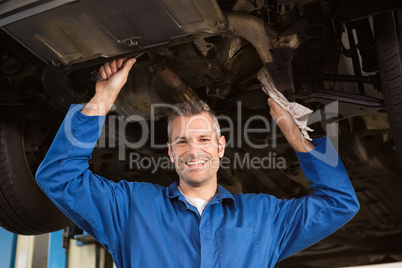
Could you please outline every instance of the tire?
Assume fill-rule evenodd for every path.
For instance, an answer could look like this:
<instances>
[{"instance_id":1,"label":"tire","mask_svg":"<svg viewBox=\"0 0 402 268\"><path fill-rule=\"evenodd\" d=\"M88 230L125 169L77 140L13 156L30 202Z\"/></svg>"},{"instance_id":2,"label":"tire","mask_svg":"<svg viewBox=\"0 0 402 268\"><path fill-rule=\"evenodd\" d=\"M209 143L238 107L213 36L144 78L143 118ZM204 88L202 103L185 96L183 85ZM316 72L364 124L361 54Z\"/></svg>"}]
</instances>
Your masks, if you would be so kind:
<instances>
[{"instance_id":1,"label":"tire","mask_svg":"<svg viewBox=\"0 0 402 268\"><path fill-rule=\"evenodd\" d=\"M392 135L397 153L402 162L402 50L402 10L394 10L385 12L374 17L374 27L376 39L378 64L381 80L382 90Z\"/></svg>"},{"instance_id":2,"label":"tire","mask_svg":"<svg viewBox=\"0 0 402 268\"><path fill-rule=\"evenodd\" d=\"M55 132L49 130L55 128L50 126L51 122L54 122L54 113L49 112L50 108L42 104L41 107L27 107L23 106L10 108L1 109L0 120L0 225L4 228L14 233L26 235L32 235L50 232L62 229L72 224L70 220L53 204L41 190L37 184L34 175L49 146Z\"/></svg>"}]
</instances>

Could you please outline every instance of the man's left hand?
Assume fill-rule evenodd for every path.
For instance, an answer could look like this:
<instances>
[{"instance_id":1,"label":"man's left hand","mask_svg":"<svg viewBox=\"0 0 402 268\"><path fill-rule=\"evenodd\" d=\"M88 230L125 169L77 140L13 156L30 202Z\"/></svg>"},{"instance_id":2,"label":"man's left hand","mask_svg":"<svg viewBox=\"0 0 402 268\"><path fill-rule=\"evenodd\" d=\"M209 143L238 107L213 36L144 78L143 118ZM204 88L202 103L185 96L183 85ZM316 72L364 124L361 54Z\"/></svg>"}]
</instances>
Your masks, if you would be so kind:
<instances>
[{"instance_id":1,"label":"man's left hand","mask_svg":"<svg viewBox=\"0 0 402 268\"><path fill-rule=\"evenodd\" d=\"M274 119L279 127L281 131L289 143L295 151L304 152L308 152L314 149L315 147L311 142L304 138L299 128L294 121L290 113L284 109L271 98L268 99L268 104L270 108L270 114Z\"/></svg>"}]
</instances>

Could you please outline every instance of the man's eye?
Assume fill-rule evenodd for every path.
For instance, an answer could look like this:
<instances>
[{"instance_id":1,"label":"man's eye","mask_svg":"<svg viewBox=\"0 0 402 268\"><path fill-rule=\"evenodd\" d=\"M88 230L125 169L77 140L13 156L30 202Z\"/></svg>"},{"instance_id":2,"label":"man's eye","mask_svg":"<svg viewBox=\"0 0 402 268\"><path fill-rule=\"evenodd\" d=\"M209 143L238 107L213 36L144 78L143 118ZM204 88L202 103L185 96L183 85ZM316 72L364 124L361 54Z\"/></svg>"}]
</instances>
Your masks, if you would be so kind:
<instances>
[{"instance_id":1,"label":"man's eye","mask_svg":"<svg viewBox=\"0 0 402 268\"><path fill-rule=\"evenodd\" d=\"M180 140L176 142L178 143L176 144L184 144L188 142L185 140Z\"/></svg>"},{"instance_id":2,"label":"man's eye","mask_svg":"<svg viewBox=\"0 0 402 268\"><path fill-rule=\"evenodd\" d=\"M209 139L201 139L202 142L209 142Z\"/></svg>"}]
</instances>

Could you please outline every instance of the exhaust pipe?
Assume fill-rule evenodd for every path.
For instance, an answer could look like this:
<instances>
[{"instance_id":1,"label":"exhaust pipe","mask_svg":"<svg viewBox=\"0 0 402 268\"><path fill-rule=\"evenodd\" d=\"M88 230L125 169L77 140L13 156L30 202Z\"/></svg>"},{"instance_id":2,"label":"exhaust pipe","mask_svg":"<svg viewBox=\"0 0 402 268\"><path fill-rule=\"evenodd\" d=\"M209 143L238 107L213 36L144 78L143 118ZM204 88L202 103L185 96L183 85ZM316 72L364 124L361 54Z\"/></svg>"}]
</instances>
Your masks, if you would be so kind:
<instances>
[{"instance_id":1,"label":"exhaust pipe","mask_svg":"<svg viewBox=\"0 0 402 268\"><path fill-rule=\"evenodd\" d=\"M195 101L200 99L196 92L183 80L166 64L163 64L156 67L156 73L161 76L161 77L167 85L172 91L171 92L173 96L177 102L182 102L191 100Z\"/></svg>"}]
</instances>

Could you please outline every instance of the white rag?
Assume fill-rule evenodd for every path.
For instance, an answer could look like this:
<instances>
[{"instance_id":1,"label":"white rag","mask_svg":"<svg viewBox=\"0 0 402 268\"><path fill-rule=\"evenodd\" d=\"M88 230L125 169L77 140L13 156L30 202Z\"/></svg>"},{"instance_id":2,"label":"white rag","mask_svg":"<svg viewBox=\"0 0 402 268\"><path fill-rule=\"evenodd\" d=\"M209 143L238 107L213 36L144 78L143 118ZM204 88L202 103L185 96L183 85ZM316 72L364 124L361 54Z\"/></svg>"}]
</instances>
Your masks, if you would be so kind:
<instances>
[{"instance_id":1,"label":"white rag","mask_svg":"<svg viewBox=\"0 0 402 268\"><path fill-rule=\"evenodd\" d=\"M281 106L284 109L289 112L292 116L297 126L300 128L301 132L306 139L311 141L312 140L309 135L307 131L313 131L313 129L307 127L307 122L309 117L313 112L312 110L302 105L295 102L289 102L283 94L277 89L268 72L266 68L262 68L258 73L258 78L262 85L262 90Z\"/></svg>"}]
</instances>

